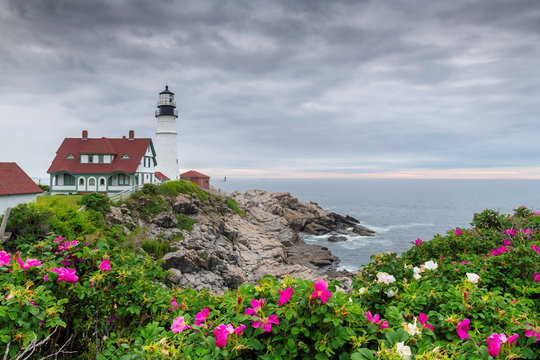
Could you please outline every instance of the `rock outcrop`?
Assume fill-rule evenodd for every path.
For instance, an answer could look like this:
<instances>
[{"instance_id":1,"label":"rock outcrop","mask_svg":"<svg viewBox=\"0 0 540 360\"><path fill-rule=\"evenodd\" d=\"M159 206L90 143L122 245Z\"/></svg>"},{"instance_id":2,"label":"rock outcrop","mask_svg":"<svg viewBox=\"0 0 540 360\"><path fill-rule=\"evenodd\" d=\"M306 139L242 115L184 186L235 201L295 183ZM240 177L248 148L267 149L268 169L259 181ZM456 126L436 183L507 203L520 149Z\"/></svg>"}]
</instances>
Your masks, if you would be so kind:
<instances>
[{"instance_id":1,"label":"rock outcrop","mask_svg":"<svg viewBox=\"0 0 540 360\"><path fill-rule=\"evenodd\" d=\"M130 200L131 204L112 209L109 218L110 223L124 223L126 231L131 231L136 224L146 229L144 236L168 242L175 250L163 256L164 266L169 272L169 279L180 286L198 289L208 288L215 292L236 288L244 282L257 282L263 276L267 274L280 278L286 275L315 280L321 277L339 277L345 287L351 283L350 274L335 271L340 261L323 246L307 244L300 239L299 232L317 235L332 234L338 237L353 233L374 234L371 230L361 227L356 219L325 211L314 203L304 203L286 193L271 193L259 190L252 190L245 193L233 192L230 196L246 214L240 217L227 206L227 198L212 196L202 203L198 198L181 194L174 198L167 198L161 211L149 218L143 214L139 207L149 205L145 196ZM197 221L191 230L180 230L177 216L187 216Z\"/></svg>"}]
</instances>

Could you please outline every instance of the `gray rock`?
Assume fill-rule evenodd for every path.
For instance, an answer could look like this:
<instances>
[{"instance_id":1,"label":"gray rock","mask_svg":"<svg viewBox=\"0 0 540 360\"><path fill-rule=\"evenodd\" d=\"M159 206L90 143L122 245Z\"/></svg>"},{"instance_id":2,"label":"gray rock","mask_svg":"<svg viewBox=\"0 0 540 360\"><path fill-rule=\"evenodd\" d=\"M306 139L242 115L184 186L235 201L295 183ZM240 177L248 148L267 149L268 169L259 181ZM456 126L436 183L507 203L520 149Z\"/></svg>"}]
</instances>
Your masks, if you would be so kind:
<instances>
[{"instance_id":1,"label":"gray rock","mask_svg":"<svg viewBox=\"0 0 540 360\"><path fill-rule=\"evenodd\" d=\"M329 242L342 242L347 241L347 238L345 236L335 235L330 235L328 239Z\"/></svg>"}]
</instances>

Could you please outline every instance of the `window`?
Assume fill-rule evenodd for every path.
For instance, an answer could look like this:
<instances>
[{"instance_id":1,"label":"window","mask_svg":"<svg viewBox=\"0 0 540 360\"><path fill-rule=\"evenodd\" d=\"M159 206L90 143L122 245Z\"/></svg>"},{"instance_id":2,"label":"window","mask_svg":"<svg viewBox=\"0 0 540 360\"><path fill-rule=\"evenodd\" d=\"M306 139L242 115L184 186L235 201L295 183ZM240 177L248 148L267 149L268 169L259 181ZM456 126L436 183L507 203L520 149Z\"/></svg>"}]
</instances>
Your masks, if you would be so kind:
<instances>
[{"instance_id":1,"label":"window","mask_svg":"<svg viewBox=\"0 0 540 360\"><path fill-rule=\"evenodd\" d=\"M69 174L64 174L64 185L75 185L75 177Z\"/></svg>"},{"instance_id":2,"label":"window","mask_svg":"<svg viewBox=\"0 0 540 360\"><path fill-rule=\"evenodd\" d=\"M91 186L95 186L95 180L94 178L90 178L88 182L88 185Z\"/></svg>"},{"instance_id":3,"label":"window","mask_svg":"<svg viewBox=\"0 0 540 360\"><path fill-rule=\"evenodd\" d=\"M130 159L130 157L126 154L125 154L120 158L123 159Z\"/></svg>"},{"instance_id":4,"label":"window","mask_svg":"<svg viewBox=\"0 0 540 360\"><path fill-rule=\"evenodd\" d=\"M93 163L94 162L93 155L88 155L88 163Z\"/></svg>"},{"instance_id":5,"label":"window","mask_svg":"<svg viewBox=\"0 0 540 360\"><path fill-rule=\"evenodd\" d=\"M103 162L104 164L104 155L98 155L98 163L102 164Z\"/></svg>"},{"instance_id":6,"label":"window","mask_svg":"<svg viewBox=\"0 0 540 360\"><path fill-rule=\"evenodd\" d=\"M99 186L100 185L101 186L105 186L105 179L104 178L100 178Z\"/></svg>"},{"instance_id":7,"label":"window","mask_svg":"<svg viewBox=\"0 0 540 360\"><path fill-rule=\"evenodd\" d=\"M129 176L128 176L124 174L118 174L118 184L121 185L130 185L130 180Z\"/></svg>"},{"instance_id":8,"label":"window","mask_svg":"<svg viewBox=\"0 0 540 360\"><path fill-rule=\"evenodd\" d=\"M84 178L80 178L79 181L79 186L84 186Z\"/></svg>"},{"instance_id":9,"label":"window","mask_svg":"<svg viewBox=\"0 0 540 360\"><path fill-rule=\"evenodd\" d=\"M66 158L67 159L75 159L74 155L72 155L71 153L67 155Z\"/></svg>"}]
</instances>

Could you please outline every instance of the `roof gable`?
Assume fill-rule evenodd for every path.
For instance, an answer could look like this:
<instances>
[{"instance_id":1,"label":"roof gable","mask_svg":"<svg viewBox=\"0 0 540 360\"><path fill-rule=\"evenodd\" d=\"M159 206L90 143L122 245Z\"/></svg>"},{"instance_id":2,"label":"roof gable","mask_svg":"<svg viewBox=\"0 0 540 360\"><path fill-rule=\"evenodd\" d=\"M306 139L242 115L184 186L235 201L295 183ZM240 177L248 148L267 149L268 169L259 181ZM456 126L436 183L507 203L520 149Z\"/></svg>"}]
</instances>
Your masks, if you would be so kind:
<instances>
[{"instance_id":1,"label":"roof gable","mask_svg":"<svg viewBox=\"0 0 540 360\"><path fill-rule=\"evenodd\" d=\"M30 194L31 193L41 193L42 191L40 187L14 162L0 162L0 195Z\"/></svg>"},{"instance_id":2,"label":"roof gable","mask_svg":"<svg viewBox=\"0 0 540 360\"><path fill-rule=\"evenodd\" d=\"M189 171L181 174L180 173L180 177L183 178L207 178L209 179L210 177L206 175L196 171L192 170Z\"/></svg>"}]
</instances>

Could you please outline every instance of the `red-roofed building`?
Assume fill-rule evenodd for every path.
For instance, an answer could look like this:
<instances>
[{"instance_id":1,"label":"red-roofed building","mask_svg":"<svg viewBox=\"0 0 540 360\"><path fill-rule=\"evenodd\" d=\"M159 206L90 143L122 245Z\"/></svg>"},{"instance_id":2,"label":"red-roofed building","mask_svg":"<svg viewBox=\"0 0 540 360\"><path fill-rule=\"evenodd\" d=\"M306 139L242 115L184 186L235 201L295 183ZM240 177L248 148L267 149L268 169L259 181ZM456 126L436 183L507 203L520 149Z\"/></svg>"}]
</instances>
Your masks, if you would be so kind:
<instances>
[{"instance_id":1,"label":"red-roofed building","mask_svg":"<svg viewBox=\"0 0 540 360\"><path fill-rule=\"evenodd\" d=\"M158 182L162 183L167 181L170 180L167 176L162 173L158 171L155 172L155 177L156 177Z\"/></svg>"},{"instance_id":2,"label":"red-roofed building","mask_svg":"<svg viewBox=\"0 0 540 360\"><path fill-rule=\"evenodd\" d=\"M9 207L12 207L18 204L31 202L35 201L36 197L44 192L15 162L0 162L0 215Z\"/></svg>"},{"instance_id":3,"label":"red-roofed building","mask_svg":"<svg viewBox=\"0 0 540 360\"><path fill-rule=\"evenodd\" d=\"M120 138L89 138L87 130L82 130L82 138L65 138L57 151L56 156L47 172L50 174L51 194L71 194L92 192L113 193L125 190L136 185L158 182L155 172L156 160L156 154L151 138L135 138L133 129L129 131L129 136Z\"/></svg>"},{"instance_id":4,"label":"red-roofed building","mask_svg":"<svg viewBox=\"0 0 540 360\"><path fill-rule=\"evenodd\" d=\"M210 177L199 172L192 170L189 171L181 174L180 175L181 180L190 181L198 185L198 186L202 188L209 189L210 186L209 181L210 181Z\"/></svg>"}]
</instances>

